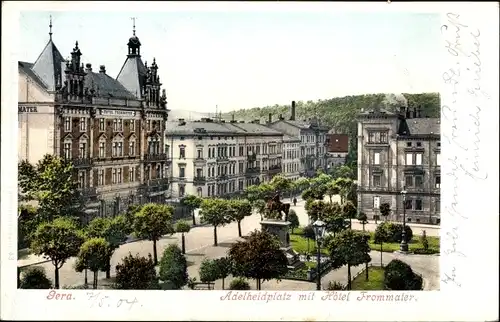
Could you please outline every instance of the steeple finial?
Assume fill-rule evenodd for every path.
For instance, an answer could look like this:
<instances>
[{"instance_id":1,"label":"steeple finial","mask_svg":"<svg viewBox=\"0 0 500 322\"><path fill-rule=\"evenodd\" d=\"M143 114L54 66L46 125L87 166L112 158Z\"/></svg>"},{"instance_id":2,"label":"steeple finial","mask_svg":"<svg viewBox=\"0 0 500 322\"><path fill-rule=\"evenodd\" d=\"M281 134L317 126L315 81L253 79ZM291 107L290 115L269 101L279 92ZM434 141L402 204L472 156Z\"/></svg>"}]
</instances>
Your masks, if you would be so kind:
<instances>
[{"instance_id":1,"label":"steeple finial","mask_svg":"<svg viewBox=\"0 0 500 322\"><path fill-rule=\"evenodd\" d=\"M49 30L49 35L51 41L52 39L52 33L53 35L52 30L52 16L50 15Z\"/></svg>"},{"instance_id":2,"label":"steeple finial","mask_svg":"<svg viewBox=\"0 0 500 322\"><path fill-rule=\"evenodd\" d=\"M136 34L136 29L135 22L137 18L135 17L131 17L131 18L133 21L133 36L137 35Z\"/></svg>"}]
</instances>

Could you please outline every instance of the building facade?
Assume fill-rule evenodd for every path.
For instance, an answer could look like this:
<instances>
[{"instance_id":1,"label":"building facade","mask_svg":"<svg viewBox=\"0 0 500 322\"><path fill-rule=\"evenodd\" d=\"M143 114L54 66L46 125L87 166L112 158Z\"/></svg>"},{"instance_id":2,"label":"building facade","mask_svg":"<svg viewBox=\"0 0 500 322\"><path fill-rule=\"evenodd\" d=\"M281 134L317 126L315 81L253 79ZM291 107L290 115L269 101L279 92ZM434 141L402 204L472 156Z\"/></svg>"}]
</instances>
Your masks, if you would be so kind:
<instances>
[{"instance_id":1,"label":"building facade","mask_svg":"<svg viewBox=\"0 0 500 322\"><path fill-rule=\"evenodd\" d=\"M370 219L379 214L379 204L388 203L391 209L389 220L401 221L405 212L407 222L414 222L440 224L440 185L441 181L440 164L440 119L422 117L420 109L412 109L402 108L397 113L381 109L365 112L359 114L358 131L358 209L366 213Z\"/></svg>"},{"instance_id":2,"label":"building facade","mask_svg":"<svg viewBox=\"0 0 500 322\"><path fill-rule=\"evenodd\" d=\"M293 181L297 180L300 176L300 168L301 164L300 155L300 144L301 142L299 137L295 137L284 134L283 139L283 155L282 159L283 161L283 165L282 172L283 176Z\"/></svg>"},{"instance_id":3,"label":"building facade","mask_svg":"<svg viewBox=\"0 0 500 322\"><path fill-rule=\"evenodd\" d=\"M343 165L346 163L346 159L349 151L349 139L348 135L342 134L328 133L326 141L327 151L327 168L332 168L336 166Z\"/></svg>"},{"instance_id":4,"label":"building facade","mask_svg":"<svg viewBox=\"0 0 500 322\"><path fill-rule=\"evenodd\" d=\"M168 115L165 91L161 91L161 83L158 74L158 66L154 59L150 67L143 63L140 55L141 43L136 35L134 26L133 35L128 42L128 50L124 64L116 80L108 75L103 64L95 73L90 63L84 64L81 60L82 52L77 41L68 61L64 59L52 39L52 31L48 43L34 64L19 62L19 158L35 163L48 153L71 160L75 168L75 179L89 207L100 213L117 212L129 202L164 201L168 185L167 177L169 162L164 151L163 133Z\"/></svg>"},{"instance_id":5,"label":"building facade","mask_svg":"<svg viewBox=\"0 0 500 322\"><path fill-rule=\"evenodd\" d=\"M325 147L327 133L329 129L325 126L321 125L315 117L308 120L298 121L296 119L295 106L295 101L292 102L289 120L285 120L281 114L278 120L268 124L269 127L290 136L300 138L299 151L300 165L299 172L300 176L306 176L313 177L318 169L326 169L327 162L326 145Z\"/></svg>"},{"instance_id":6,"label":"building facade","mask_svg":"<svg viewBox=\"0 0 500 322\"><path fill-rule=\"evenodd\" d=\"M282 163L282 134L257 123L227 122L205 118L199 121L186 121L181 119L176 122L168 122L165 134L165 148L172 163L170 175L172 183L170 187L170 197L174 199L181 198L186 195L193 194L201 197L220 196L228 196L240 193L248 186L268 181L275 175L281 173Z\"/></svg>"}]
</instances>

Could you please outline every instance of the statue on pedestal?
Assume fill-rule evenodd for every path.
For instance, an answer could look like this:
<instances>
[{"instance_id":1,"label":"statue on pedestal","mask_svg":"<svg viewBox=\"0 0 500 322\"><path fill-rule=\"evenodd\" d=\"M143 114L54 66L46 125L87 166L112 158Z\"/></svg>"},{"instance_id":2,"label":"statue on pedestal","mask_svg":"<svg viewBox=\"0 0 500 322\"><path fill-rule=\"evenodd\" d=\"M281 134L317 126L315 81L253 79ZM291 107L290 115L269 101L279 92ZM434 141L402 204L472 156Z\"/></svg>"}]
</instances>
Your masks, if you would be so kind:
<instances>
[{"instance_id":1,"label":"statue on pedestal","mask_svg":"<svg viewBox=\"0 0 500 322\"><path fill-rule=\"evenodd\" d=\"M280 195L279 191L277 191L274 196L273 198L268 201L266 206L269 218L284 220L285 222L288 221L288 216L290 208L290 204L288 203L282 203L280 200ZM284 215L284 219L282 216L282 211ZM277 218L273 217L275 216L279 217Z\"/></svg>"}]
</instances>

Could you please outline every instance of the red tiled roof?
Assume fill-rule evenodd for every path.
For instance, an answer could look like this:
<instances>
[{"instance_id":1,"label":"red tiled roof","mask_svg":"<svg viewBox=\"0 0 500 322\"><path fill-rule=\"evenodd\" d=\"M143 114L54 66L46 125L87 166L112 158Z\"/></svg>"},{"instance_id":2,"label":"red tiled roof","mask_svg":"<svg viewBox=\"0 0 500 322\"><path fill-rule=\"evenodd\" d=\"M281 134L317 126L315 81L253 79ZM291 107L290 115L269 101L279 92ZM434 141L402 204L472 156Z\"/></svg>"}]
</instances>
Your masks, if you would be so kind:
<instances>
[{"instance_id":1,"label":"red tiled roof","mask_svg":"<svg viewBox=\"0 0 500 322\"><path fill-rule=\"evenodd\" d=\"M327 134L328 141L328 145L327 146L328 152L339 153L348 153L349 141L348 135L342 134Z\"/></svg>"}]
</instances>

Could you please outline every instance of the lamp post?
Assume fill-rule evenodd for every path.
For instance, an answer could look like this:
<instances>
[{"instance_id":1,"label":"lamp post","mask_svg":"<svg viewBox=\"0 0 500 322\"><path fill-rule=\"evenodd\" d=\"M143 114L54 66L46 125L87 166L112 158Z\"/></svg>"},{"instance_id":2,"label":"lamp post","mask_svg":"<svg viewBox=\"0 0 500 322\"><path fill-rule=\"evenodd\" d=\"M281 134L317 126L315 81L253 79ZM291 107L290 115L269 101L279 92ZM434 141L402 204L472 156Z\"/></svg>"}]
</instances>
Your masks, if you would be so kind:
<instances>
[{"instance_id":1,"label":"lamp post","mask_svg":"<svg viewBox=\"0 0 500 322\"><path fill-rule=\"evenodd\" d=\"M321 258L321 244L325 230L326 225L323 221L319 220L316 220L313 224L314 231L317 244L317 285L316 289L321 290Z\"/></svg>"},{"instance_id":2,"label":"lamp post","mask_svg":"<svg viewBox=\"0 0 500 322\"><path fill-rule=\"evenodd\" d=\"M403 189L401 192L401 193L403 200L403 215L402 236L401 234L402 237L400 245L400 251L403 252L408 252L408 245L406 239L405 225L406 223L406 196L407 192L404 187Z\"/></svg>"}]
</instances>

